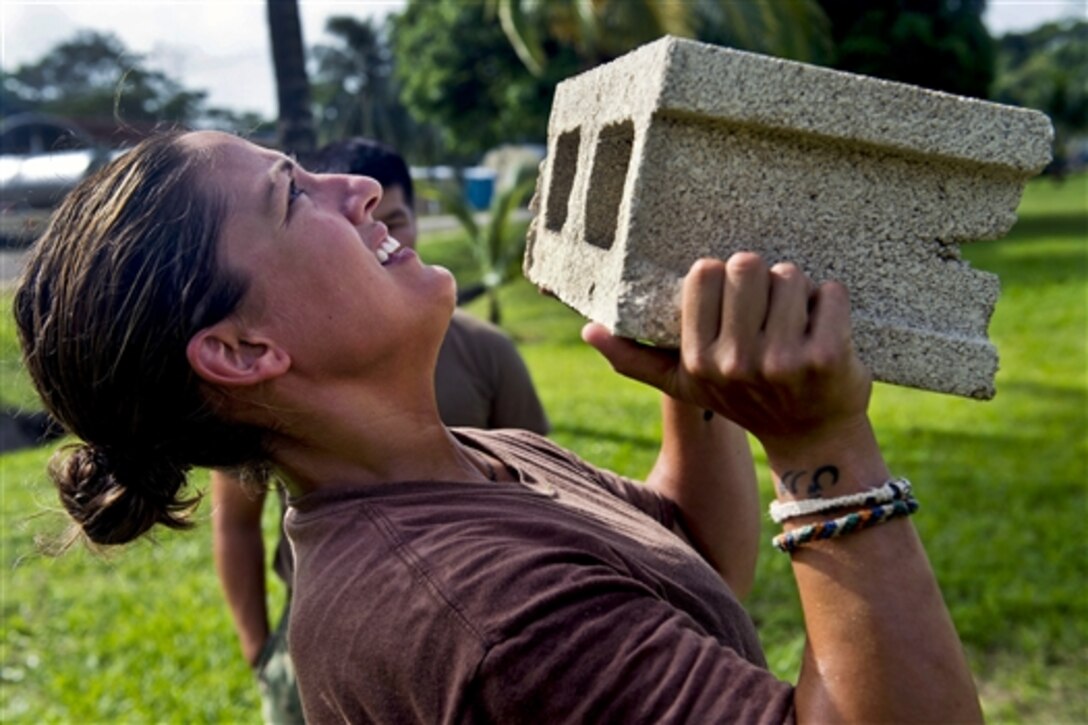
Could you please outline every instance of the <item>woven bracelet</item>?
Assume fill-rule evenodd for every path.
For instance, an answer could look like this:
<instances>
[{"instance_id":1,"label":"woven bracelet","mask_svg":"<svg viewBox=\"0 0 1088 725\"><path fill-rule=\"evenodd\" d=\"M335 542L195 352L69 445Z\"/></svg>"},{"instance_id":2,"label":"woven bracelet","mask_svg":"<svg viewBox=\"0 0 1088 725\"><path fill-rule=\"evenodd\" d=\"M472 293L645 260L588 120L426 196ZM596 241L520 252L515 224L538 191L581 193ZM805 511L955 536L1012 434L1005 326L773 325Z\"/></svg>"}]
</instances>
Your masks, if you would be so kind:
<instances>
[{"instance_id":1,"label":"woven bracelet","mask_svg":"<svg viewBox=\"0 0 1088 725\"><path fill-rule=\"evenodd\" d=\"M772 545L785 553L792 553L802 546L814 541L838 537L872 527L898 517L909 516L919 508L918 502L911 497L882 504L878 504L856 512L831 520L805 526L789 532L785 532L772 539Z\"/></svg>"},{"instance_id":2,"label":"woven bracelet","mask_svg":"<svg viewBox=\"0 0 1088 725\"><path fill-rule=\"evenodd\" d=\"M904 478L895 478L876 488L861 492L840 497L827 499L822 498L783 502L774 501L770 504L769 511L770 516L775 523L781 523L791 519L841 508L868 506L909 498L912 490L910 482Z\"/></svg>"}]
</instances>

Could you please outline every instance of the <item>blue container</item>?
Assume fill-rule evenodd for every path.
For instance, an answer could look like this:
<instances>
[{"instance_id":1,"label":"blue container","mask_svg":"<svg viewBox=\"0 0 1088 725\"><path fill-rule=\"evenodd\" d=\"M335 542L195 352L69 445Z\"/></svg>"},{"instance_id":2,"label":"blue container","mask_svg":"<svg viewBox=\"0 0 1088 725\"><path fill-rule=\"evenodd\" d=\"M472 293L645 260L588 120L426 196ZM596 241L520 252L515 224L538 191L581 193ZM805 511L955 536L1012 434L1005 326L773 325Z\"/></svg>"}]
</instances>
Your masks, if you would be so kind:
<instances>
[{"instance_id":1,"label":"blue container","mask_svg":"<svg viewBox=\"0 0 1088 725\"><path fill-rule=\"evenodd\" d=\"M464 171L465 191L465 197L468 204L473 208L480 211L490 208L492 198L494 194L497 172L486 167L477 166L469 168Z\"/></svg>"}]
</instances>

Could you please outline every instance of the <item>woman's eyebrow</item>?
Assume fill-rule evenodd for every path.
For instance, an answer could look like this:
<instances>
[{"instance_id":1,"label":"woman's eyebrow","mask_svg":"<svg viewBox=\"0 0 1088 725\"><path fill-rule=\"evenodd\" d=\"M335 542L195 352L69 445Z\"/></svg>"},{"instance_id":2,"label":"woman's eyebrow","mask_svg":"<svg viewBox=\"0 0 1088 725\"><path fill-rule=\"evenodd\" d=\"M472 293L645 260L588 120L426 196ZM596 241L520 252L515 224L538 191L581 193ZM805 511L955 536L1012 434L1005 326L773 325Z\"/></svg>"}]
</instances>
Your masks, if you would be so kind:
<instances>
[{"instance_id":1,"label":"woman's eyebrow","mask_svg":"<svg viewBox=\"0 0 1088 725\"><path fill-rule=\"evenodd\" d=\"M278 160L269 170L268 175L268 183L265 196L265 208L270 213L274 211L278 206L275 204L274 193L277 187L281 175L285 174L289 177L293 174L294 170L295 164L290 158L284 157Z\"/></svg>"}]
</instances>

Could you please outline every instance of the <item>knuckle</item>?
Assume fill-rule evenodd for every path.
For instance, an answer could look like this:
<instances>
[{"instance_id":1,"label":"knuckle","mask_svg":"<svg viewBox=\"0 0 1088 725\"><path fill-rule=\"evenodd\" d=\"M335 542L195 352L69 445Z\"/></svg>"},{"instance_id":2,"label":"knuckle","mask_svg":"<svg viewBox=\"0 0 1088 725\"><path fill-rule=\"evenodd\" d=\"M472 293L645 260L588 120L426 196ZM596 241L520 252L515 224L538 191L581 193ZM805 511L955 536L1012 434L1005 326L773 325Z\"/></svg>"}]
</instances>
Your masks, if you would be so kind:
<instances>
[{"instance_id":1,"label":"knuckle","mask_svg":"<svg viewBox=\"0 0 1088 725\"><path fill-rule=\"evenodd\" d=\"M763 377L769 382L781 382L791 379L797 375L801 366L799 358L794 352L786 350L771 350L765 355L762 371Z\"/></svg>"},{"instance_id":2,"label":"knuckle","mask_svg":"<svg viewBox=\"0 0 1088 725\"><path fill-rule=\"evenodd\" d=\"M721 261L713 258L703 257L696 260L691 267L691 272L696 273L704 273L717 271L722 265Z\"/></svg>"},{"instance_id":3,"label":"knuckle","mask_svg":"<svg viewBox=\"0 0 1088 725\"><path fill-rule=\"evenodd\" d=\"M794 280L805 279L805 274L794 262L778 262L770 268L771 273L777 277L787 280Z\"/></svg>"},{"instance_id":4,"label":"knuckle","mask_svg":"<svg viewBox=\"0 0 1088 725\"><path fill-rule=\"evenodd\" d=\"M820 295L828 299L842 303L849 307L849 290L845 285L837 281L827 281L820 285L819 289Z\"/></svg>"},{"instance_id":5,"label":"knuckle","mask_svg":"<svg viewBox=\"0 0 1088 725\"><path fill-rule=\"evenodd\" d=\"M694 378L699 379L708 379L714 376L717 372L717 368L712 358L705 349L684 356L684 362L689 374Z\"/></svg>"},{"instance_id":6,"label":"knuckle","mask_svg":"<svg viewBox=\"0 0 1088 725\"><path fill-rule=\"evenodd\" d=\"M693 263L688 273L688 279L691 281L697 281L708 280L716 276L720 276L725 265L719 260L708 258L700 258Z\"/></svg>"},{"instance_id":7,"label":"knuckle","mask_svg":"<svg viewBox=\"0 0 1088 725\"><path fill-rule=\"evenodd\" d=\"M812 347L809 353L809 366L814 372L826 374L835 370L841 366L845 357L843 349L837 346L823 344L819 344Z\"/></svg>"},{"instance_id":8,"label":"knuckle","mask_svg":"<svg viewBox=\"0 0 1088 725\"><path fill-rule=\"evenodd\" d=\"M755 367L749 357L737 348L733 347L723 353L717 361L717 366L722 376L728 379L738 381L747 381L753 379L755 371Z\"/></svg>"},{"instance_id":9,"label":"knuckle","mask_svg":"<svg viewBox=\"0 0 1088 725\"><path fill-rule=\"evenodd\" d=\"M766 265L762 258L757 254L752 252L736 252L726 262L727 271L732 275L745 275L758 273L766 271Z\"/></svg>"}]
</instances>

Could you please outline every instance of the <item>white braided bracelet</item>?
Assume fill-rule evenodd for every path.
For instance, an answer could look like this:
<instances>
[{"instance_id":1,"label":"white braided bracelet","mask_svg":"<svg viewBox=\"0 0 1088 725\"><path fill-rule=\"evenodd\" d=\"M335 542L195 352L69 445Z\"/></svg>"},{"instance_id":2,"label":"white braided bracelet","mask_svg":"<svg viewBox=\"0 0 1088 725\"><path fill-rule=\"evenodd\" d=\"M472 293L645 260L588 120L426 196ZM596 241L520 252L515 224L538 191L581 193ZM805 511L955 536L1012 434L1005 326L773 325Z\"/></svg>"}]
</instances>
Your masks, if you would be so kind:
<instances>
[{"instance_id":1,"label":"white braided bracelet","mask_svg":"<svg viewBox=\"0 0 1088 725\"><path fill-rule=\"evenodd\" d=\"M906 498L911 494L911 484L906 478L896 478L887 482L880 487L857 493L830 499L818 498L784 502L775 501L770 504L769 513L775 524L799 517L841 508L879 505Z\"/></svg>"}]
</instances>

